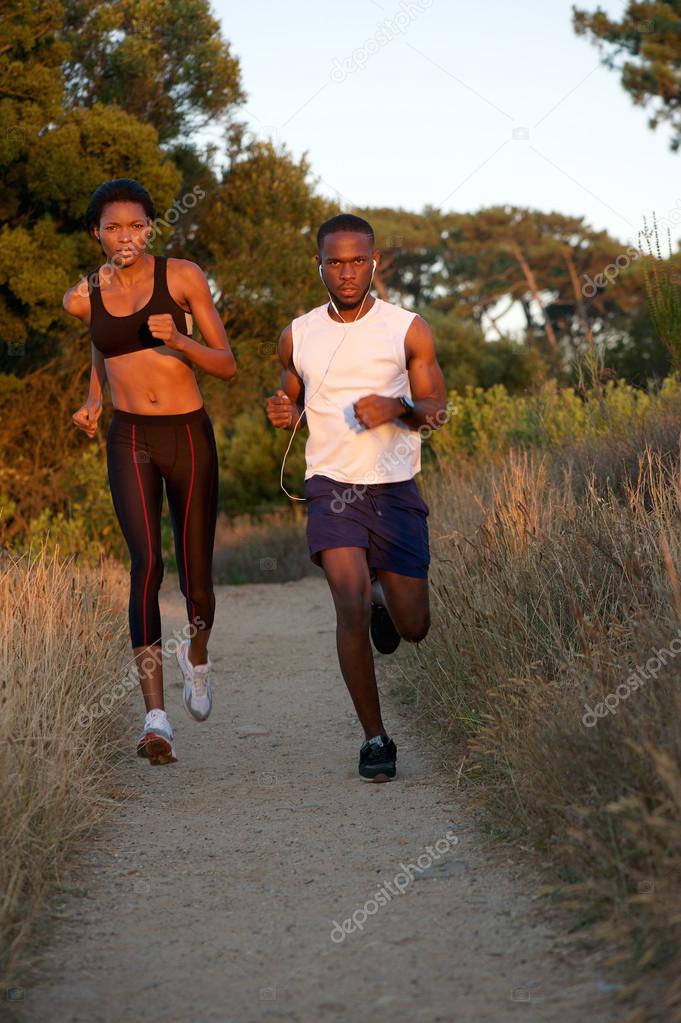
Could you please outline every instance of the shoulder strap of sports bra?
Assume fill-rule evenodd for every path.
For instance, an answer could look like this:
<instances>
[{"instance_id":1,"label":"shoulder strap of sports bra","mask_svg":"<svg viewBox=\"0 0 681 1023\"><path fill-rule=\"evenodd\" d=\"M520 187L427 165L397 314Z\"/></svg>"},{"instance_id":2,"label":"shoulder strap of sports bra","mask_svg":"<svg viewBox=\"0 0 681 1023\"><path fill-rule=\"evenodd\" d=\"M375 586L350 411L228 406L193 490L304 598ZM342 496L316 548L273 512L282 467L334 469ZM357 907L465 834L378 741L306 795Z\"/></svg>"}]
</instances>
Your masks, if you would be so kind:
<instances>
[{"instance_id":1,"label":"shoulder strap of sports bra","mask_svg":"<svg viewBox=\"0 0 681 1023\"><path fill-rule=\"evenodd\" d=\"M191 314L186 310L176 301L169 291L167 271L168 263L168 257L164 256L157 256L155 266L155 285L154 298L159 295L164 306L173 306L181 312L186 317L191 317ZM188 322L188 330L191 322L191 318Z\"/></svg>"},{"instance_id":2,"label":"shoulder strap of sports bra","mask_svg":"<svg viewBox=\"0 0 681 1023\"><path fill-rule=\"evenodd\" d=\"M170 295L167 282L167 256L155 256L154 275L154 299L161 298L163 301L168 300L173 301Z\"/></svg>"}]
</instances>

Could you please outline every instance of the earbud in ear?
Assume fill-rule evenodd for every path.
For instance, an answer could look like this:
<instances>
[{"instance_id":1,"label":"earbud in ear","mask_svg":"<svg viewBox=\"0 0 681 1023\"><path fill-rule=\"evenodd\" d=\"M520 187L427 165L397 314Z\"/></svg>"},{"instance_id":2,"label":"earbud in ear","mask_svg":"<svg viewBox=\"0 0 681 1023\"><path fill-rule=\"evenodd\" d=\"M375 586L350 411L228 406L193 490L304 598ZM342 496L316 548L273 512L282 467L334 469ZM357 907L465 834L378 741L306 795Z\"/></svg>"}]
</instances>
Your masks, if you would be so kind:
<instances>
[{"instance_id":1,"label":"earbud in ear","mask_svg":"<svg viewBox=\"0 0 681 1023\"><path fill-rule=\"evenodd\" d=\"M318 266L318 269L320 277L322 280L323 282L323 271L322 266L320 263Z\"/></svg>"},{"instance_id":2,"label":"earbud in ear","mask_svg":"<svg viewBox=\"0 0 681 1023\"><path fill-rule=\"evenodd\" d=\"M377 266L377 262L374 258L373 263L373 271L375 272Z\"/></svg>"}]
</instances>

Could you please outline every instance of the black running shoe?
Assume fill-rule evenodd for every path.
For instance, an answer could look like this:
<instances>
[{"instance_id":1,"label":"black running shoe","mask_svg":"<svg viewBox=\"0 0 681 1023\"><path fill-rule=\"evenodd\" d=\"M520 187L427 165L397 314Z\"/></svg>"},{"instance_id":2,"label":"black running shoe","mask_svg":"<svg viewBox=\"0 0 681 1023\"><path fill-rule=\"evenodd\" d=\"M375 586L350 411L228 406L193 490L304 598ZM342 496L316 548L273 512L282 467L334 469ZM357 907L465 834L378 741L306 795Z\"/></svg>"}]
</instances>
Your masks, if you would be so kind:
<instances>
[{"instance_id":1,"label":"black running shoe","mask_svg":"<svg viewBox=\"0 0 681 1023\"><path fill-rule=\"evenodd\" d=\"M372 602L370 630L372 642L376 650L383 654L392 654L398 646L401 638L387 610L383 605Z\"/></svg>"},{"instance_id":2,"label":"black running shoe","mask_svg":"<svg viewBox=\"0 0 681 1023\"><path fill-rule=\"evenodd\" d=\"M360 748L359 773L362 780L373 782L382 782L394 779L396 775L396 762L397 754L395 742L386 735L379 735L365 741Z\"/></svg>"}]
</instances>

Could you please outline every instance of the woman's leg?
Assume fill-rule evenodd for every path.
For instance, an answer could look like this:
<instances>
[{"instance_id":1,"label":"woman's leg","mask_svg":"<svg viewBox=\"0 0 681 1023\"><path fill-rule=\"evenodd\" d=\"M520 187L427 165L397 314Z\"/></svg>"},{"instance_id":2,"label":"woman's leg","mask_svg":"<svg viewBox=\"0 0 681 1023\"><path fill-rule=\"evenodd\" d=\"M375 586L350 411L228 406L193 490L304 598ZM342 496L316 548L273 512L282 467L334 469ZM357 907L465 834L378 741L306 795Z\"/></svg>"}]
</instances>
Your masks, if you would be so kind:
<instances>
[{"instance_id":1,"label":"woman's leg","mask_svg":"<svg viewBox=\"0 0 681 1023\"><path fill-rule=\"evenodd\" d=\"M166 475L166 489L173 528L177 563L181 590L186 599L189 624L194 626L189 652L191 664L198 665L207 663L207 644L214 618L215 602L212 574L212 565L218 502L218 458L212 423L205 409L184 416L176 428L176 456L172 471Z\"/></svg>"},{"instance_id":2,"label":"woman's leg","mask_svg":"<svg viewBox=\"0 0 681 1023\"><path fill-rule=\"evenodd\" d=\"M107 463L109 480L115 511L130 553L131 558L129 613L130 634L146 709L164 708L161 639L161 625L158 595L164 571L161 550L160 522L162 503L162 475L154 461L141 424L132 417L124 418L115 412L107 437Z\"/></svg>"}]
</instances>

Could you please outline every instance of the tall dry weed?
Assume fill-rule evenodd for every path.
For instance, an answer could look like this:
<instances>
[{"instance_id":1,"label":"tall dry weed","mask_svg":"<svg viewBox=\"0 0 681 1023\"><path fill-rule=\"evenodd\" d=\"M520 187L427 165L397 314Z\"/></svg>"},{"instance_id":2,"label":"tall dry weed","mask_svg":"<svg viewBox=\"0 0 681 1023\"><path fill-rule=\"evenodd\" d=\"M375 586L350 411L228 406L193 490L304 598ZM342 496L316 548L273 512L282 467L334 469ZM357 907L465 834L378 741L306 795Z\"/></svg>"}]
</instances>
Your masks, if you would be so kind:
<instances>
[{"instance_id":1,"label":"tall dry weed","mask_svg":"<svg viewBox=\"0 0 681 1023\"><path fill-rule=\"evenodd\" d=\"M87 716L83 709L97 705L118 678L127 652L126 575L112 562L102 562L98 568L82 567L73 559L60 559L59 552L42 545L18 556L3 549L0 558L0 864L0 933L2 980L9 985L30 960L30 942L51 892L61 879L65 861L73 844L103 817L111 787L110 772L120 747L116 708L111 713Z\"/></svg>"},{"instance_id":2,"label":"tall dry weed","mask_svg":"<svg viewBox=\"0 0 681 1023\"><path fill-rule=\"evenodd\" d=\"M653 965L665 983L665 1003L659 1019L681 1021L681 585L681 484L676 423L676 450L632 438L624 465L621 446L604 439L555 457L538 449L512 453L500 464L446 471L431 482L426 495L430 505L434 624L427 641L416 650L409 683L416 703L462 751L466 777L487 825L497 834L533 847L553 874L553 893L575 912L578 936L608 944L643 1005L651 976L643 969ZM658 1018L650 1005L645 1018Z\"/></svg>"}]
</instances>

